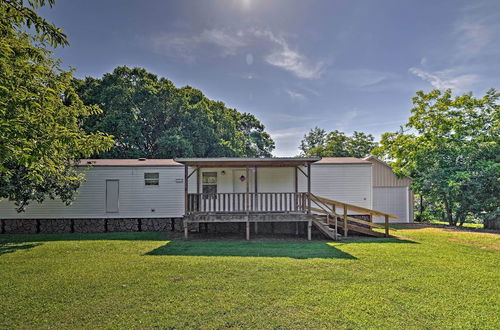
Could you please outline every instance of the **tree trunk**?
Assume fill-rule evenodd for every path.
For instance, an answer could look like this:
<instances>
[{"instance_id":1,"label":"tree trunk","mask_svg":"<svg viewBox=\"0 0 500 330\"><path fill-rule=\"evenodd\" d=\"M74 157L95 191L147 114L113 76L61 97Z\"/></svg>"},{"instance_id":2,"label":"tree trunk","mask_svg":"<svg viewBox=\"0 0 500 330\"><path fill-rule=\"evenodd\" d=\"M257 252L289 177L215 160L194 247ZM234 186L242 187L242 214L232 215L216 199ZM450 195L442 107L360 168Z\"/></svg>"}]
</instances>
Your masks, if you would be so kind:
<instances>
[{"instance_id":1,"label":"tree trunk","mask_svg":"<svg viewBox=\"0 0 500 330\"><path fill-rule=\"evenodd\" d=\"M460 228L461 227L462 227L466 219L466 213L462 211L460 214L459 218L458 219Z\"/></svg>"},{"instance_id":2,"label":"tree trunk","mask_svg":"<svg viewBox=\"0 0 500 330\"><path fill-rule=\"evenodd\" d=\"M425 209L423 203L424 203L423 200L423 195L421 194L419 194L420 200L419 210L418 221L423 221L423 213Z\"/></svg>"},{"instance_id":3,"label":"tree trunk","mask_svg":"<svg viewBox=\"0 0 500 330\"><path fill-rule=\"evenodd\" d=\"M445 209L447 216L447 220L450 226L455 226L456 224L456 219L454 219L452 210L449 202L447 198L445 196L443 199L444 206L445 204Z\"/></svg>"}]
</instances>

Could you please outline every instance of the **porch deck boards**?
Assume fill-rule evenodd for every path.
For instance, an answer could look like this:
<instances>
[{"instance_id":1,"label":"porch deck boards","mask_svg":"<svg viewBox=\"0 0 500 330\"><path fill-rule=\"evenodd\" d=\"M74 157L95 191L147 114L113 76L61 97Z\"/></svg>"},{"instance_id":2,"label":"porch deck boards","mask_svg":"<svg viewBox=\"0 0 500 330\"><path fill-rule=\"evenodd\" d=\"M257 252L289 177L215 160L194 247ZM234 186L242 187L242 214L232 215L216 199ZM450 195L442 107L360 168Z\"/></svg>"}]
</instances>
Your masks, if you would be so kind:
<instances>
[{"instance_id":1,"label":"porch deck boards","mask_svg":"<svg viewBox=\"0 0 500 330\"><path fill-rule=\"evenodd\" d=\"M236 222L250 222L254 223L259 222L307 222L311 220L311 218L308 214L296 212L254 212L247 215L246 213L229 213L225 212L223 213L198 213L185 216L185 220L189 223L213 223Z\"/></svg>"}]
</instances>

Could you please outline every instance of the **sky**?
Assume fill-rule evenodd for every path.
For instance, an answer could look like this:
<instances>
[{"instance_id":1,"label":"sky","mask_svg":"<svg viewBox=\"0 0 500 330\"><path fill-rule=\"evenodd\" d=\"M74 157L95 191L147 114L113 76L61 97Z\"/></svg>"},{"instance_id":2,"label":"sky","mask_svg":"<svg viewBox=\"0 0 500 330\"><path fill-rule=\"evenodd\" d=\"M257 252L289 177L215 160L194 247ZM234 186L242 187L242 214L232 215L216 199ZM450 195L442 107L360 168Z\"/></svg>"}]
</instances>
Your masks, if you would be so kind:
<instances>
[{"instance_id":1,"label":"sky","mask_svg":"<svg viewBox=\"0 0 500 330\"><path fill-rule=\"evenodd\" d=\"M472 92L478 96L493 87L500 90L500 1L461 1L457 0L425 1L354 1L234 0L130 1L58 0L53 8L45 8L40 12L46 19L62 29L68 35L70 46L56 49L55 56L61 59L64 68L73 67L77 77L99 77L121 65L142 67L173 82L178 87L189 85L201 90L207 97L224 102L228 107L253 114L264 124L276 143L275 156L296 156L301 138L311 129L317 126L328 131L340 130L350 135L355 130L373 134L377 140L383 132L396 132L408 119L412 105L411 100L416 91L451 88L458 94Z\"/></svg>"}]
</instances>

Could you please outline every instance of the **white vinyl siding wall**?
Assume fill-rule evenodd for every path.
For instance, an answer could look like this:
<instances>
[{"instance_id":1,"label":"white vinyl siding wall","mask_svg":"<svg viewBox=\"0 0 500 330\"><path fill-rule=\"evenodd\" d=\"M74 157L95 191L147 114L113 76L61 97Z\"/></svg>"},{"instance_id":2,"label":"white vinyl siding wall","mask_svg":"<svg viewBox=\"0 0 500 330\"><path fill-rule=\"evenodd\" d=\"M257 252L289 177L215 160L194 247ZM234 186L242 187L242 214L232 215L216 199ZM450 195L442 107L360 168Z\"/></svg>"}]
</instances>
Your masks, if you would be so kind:
<instances>
[{"instance_id":1,"label":"white vinyl siding wall","mask_svg":"<svg viewBox=\"0 0 500 330\"><path fill-rule=\"evenodd\" d=\"M392 220L391 221L399 223L404 223L413 222L413 195L410 190L412 180L408 178L399 178L395 175L390 166L375 158L368 158L367 160L373 163L373 209L398 216L398 219ZM383 222L383 218L375 217L374 222Z\"/></svg>"},{"instance_id":2,"label":"white vinyl siding wall","mask_svg":"<svg viewBox=\"0 0 500 330\"><path fill-rule=\"evenodd\" d=\"M169 167L96 167L86 170L86 180L79 189L76 199L70 206L64 205L59 199L53 200L47 199L41 204L34 202L30 203L26 212L16 213L14 204L5 200L0 201L0 218L8 219L29 218L105 218L162 217L181 217L184 213L184 182L180 182L184 177L184 168L180 166L173 166ZM119 180L119 210L115 213L106 213L106 180ZM146 186L143 178L146 172L159 172L159 186Z\"/></svg>"},{"instance_id":3,"label":"white vinyl siding wall","mask_svg":"<svg viewBox=\"0 0 500 330\"><path fill-rule=\"evenodd\" d=\"M294 169L291 167L281 167L273 168L259 167L257 170L257 180L258 192L294 192ZM203 168L200 172L217 172L217 193L230 193L235 192L234 180L238 180L239 175L245 175L247 169L243 168ZM249 170L249 186L250 192L255 192L255 172L252 166ZM190 185L189 192L192 193L196 192L196 172L189 180ZM242 183L243 189L239 189L243 192L246 191L246 182Z\"/></svg>"},{"instance_id":4,"label":"white vinyl siding wall","mask_svg":"<svg viewBox=\"0 0 500 330\"><path fill-rule=\"evenodd\" d=\"M367 208L372 208L372 164L313 164L311 167L311 187L312 193L323 197ZM299 191L307 191L307 180L300 170L298 175L299 181ZM305 173L307 173L307 168L302 168Z\"/></svg>"},{"instance_id":5,"label":"white vinyl siding wall","mask_svg":"<svg viewBox=\"0 0 500 330\"><path fill-rule=\"evenodd\" d=\"M385 212L394 215L398 217L394 222L409 222L409 217L410 213L408 199L408 187L374 187L374 197L373 208L378 211ZM373 222L384 222L384 217L375 217Z\"/></svg>"},{"instance_id":6,"label":"white vinyl siding wall","mask_svg":"<svg viewBox=\"0 0 500 330\"><path fill-rule=\"evenodd\" d=\"M42 205L32 201L25 213L16 213L14 204L5 200L0 202L0 218L8 219L31 218L127 218L182 217L184 213L184 166L174 166L154 167L150 166L104 167L98 166L85 170L86 182L82 184L72 205L66 206L59 200L45 200ZM328 198L368 208L372 207L372 164L318 164L312 166L311 184L313 193ZM257 168L258 192L293 192L295 188L294 167L264 168ZM232 168L206 168L201 171L217 172L217 192L234 192L233 171L244 170ZM119 180L119 210L115 213L106 213L106 180ZM159 185L145 185L144 173L159 172ZM307 180L299 170L298 174L299 192L307 192ZM196 171L189 179L189 192L196 193ZM254 191L254 170L250 167L250 191ZM189 168L191 174L194 168ZM302 168L305 173L307 168Z\"/></svg>"}]
</instances>

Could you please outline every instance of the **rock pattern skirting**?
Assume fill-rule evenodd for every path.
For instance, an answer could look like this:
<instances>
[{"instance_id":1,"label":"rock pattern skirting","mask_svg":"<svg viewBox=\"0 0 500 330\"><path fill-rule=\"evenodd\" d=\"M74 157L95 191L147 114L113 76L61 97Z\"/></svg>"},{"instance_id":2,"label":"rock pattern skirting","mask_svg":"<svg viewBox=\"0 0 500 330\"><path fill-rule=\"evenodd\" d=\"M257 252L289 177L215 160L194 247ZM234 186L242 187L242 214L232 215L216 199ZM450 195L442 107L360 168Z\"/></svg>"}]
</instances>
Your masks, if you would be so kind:
<instances>
[{"instance_id":1,"label":"rock pattern skirting","mask_svg":"<svg viewBox=\"0 0 500 330\"><path fill-rule=\"evenodd\" d=\"M181 218L144 218L140 219L136 218L132 219L101 219L0 219L0 234L26 234L45 233L49 234L66 233L93 233L116 232L136 232L145 231L150 232L177 231L181 232L183 230Z\"/></svg>"},{"instance_id":2,"label":"rock pattern skirting","mask_svg":"<svg viewBox=\"0 0 500 330\"><path fill-rule=\"evenodd\" d=\"M105 219L0 219L0 234L26 234L45 233L49 234L68 233L93 233L116 232L165 232L170 231L179 232L183 232L183 222L182 218L161 218ZM296 222L276 222L272 223L257 223L257 233L280 234L305 234L307 231L307 224ZM228 233L245 233L245 223L209 223L207 224L189 223L189 232ZM255 224L251 222L251 232L255 233Z\"/></svg>"}]
</instances>

